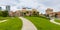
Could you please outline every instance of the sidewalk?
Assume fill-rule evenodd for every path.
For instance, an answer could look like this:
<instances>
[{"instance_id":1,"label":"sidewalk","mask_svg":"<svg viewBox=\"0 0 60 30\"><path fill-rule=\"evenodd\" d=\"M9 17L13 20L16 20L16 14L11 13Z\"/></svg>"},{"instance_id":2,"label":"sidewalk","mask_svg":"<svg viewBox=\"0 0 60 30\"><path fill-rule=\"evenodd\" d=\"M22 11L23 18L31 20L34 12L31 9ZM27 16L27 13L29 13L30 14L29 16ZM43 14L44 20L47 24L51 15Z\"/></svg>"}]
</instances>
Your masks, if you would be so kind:
<instances>
[{"instance_id":1,"label":"sidewalk","mask_svg":"<svg viewBox=\"0 0 60 30\"><path fill-rule=\"evenodd\" d=\"M23 25L22 30L37 30L37 28L32 24L33 23L28 20L22 17L18 17L23 21Z\"/></svg>"},{"instance_id":2,"label":"sidewalk","mask_svg":"<svg viewBox=\"0 0 60 30\"><path fill-rule=\"evenodd\" d=\"M0 22L0 23L5 22L8 20L3 20L1 21Z\"/></svg>"},{"instance_id":3,"label":"sidewalk","mask_svg":"<svg viewBox=\"0 0 60 30\"><path fill-rule=\"evenodd\" d=\"M52 19L49 21L55 24L60 25L60 23L54 21L54 19Z\"/></svg>"}]
</instances>

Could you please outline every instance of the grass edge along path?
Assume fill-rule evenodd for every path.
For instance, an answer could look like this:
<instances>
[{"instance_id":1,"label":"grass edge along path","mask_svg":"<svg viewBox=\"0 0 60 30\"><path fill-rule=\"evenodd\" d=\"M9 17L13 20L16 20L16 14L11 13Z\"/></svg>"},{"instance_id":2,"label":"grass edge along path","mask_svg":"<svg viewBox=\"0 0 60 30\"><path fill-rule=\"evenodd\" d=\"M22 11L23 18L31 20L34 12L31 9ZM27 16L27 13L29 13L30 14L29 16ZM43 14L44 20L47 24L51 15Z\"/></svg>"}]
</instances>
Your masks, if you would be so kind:
<instances>
[{"instance_id":1,"label":"grass edge along path","mask_svg":"<svg viewBox=\"0 0 60 30\"><path fill-rule=\"evenodd\" d=\"M52 23L48 20L50 19L47 19L39 17L24 17L30 20L37 28L39 30L60 30L60 26Z\"/></svg>"},{"instance_id":2,"label":"grass edge along path","mask_svg":"<svg viewBox=\"0 0 60 30\"><path fill-rule=\"evenodd\" d=\"M8 22L0 23L0 30L21 30L22 26L22 22L21 19L17 18L19 17L15 17L11 18L9 17L6 19L7 21Z\"/></svg>"},{"instance_id":3,"label":"grass edge along path","mask_svg":"<svg viewBox=\"0 0 60 30\"><path fill-rule=\"evenodd\" d=\"M60 19L55 18L55 20L53 21L60 23Z\"/></svg>"},{"instance_id":4,"label":"grass edge along path","mask_svg":"<svg viewBox=\"0 0 60 30\"><path fill-rule=\"evenodd\" d=\"M27 19L23 17L18 17L23 21L23 25L22 30L37 30L37 29L32 22L31 22Z\"/></svg>"}]
</instances>

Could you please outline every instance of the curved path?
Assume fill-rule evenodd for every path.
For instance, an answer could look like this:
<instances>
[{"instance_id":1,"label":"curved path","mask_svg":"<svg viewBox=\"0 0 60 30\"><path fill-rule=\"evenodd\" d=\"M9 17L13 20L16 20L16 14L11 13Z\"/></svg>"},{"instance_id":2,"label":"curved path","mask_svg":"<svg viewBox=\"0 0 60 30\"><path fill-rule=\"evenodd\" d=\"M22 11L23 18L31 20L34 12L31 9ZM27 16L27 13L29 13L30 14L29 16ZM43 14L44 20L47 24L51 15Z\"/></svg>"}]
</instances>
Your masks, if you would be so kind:
<instances>
[{"instance_id":1,"label":"curved path","mask_svg":"<svg viewBox=\"0 0 60 30\"><path fill-rule=\"evenodd\" d=\"M5 22L8 20L3 20L1 21L0 22L0 23Z\"/></svg>"},{"instance_id":2,"label":"curved path","mask_svg":"<svg viewBox=\"0 0 60 30\"><path fill-rule=\"evenodd\" d=\"M60 25L60 23L54 21L54 19L52 19L49 21L55 24Z\"/></svg>"},{"instance_id":3,"label":"curved path","mask_svg":"<svg viewBox=\"0 0 60 30\"><path fill-rule=\"evenodd\" d=\"M22 17L18 17L23 21L23 25L22 30L37 30L37 28L32 24L33 23L28 20Z\"/></svg>"}]
</instances>

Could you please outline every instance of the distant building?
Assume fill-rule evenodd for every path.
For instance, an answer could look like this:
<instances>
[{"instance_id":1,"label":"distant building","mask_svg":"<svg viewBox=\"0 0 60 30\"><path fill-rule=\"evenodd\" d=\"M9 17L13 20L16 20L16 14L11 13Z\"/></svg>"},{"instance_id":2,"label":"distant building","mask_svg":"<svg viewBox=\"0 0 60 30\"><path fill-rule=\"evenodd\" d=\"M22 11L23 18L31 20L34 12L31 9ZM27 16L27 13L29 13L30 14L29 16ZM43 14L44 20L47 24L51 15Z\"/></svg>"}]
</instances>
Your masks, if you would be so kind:
<instances>
[{"instance_id":1,"label":"distant building","mask_svg":"<svg viewBox=\"0 0 60 30\"><path fill-rule=\"evenodd\" d=\"M10 11L10 5L6 5L6 10L9 11Z\"/></svg>"},{"instance_id":2,"label":"distant building","mask_svg":"<svg viewBox=\"0 0 60 30\"><path fill-rule=\"evenodd\" d=\"M26 12L26 8L22 8L22 11L25 12Z\"/></svg>"},{"instance_id":3,"label":"distant building","mask_svg":"<svg viewBox=\"0 0 60 30\"><path fill-rule=\"evenodd\" d=\"M47 8L46 13L47 16L50 17L54 17L55 16L55 12L54 14L53 9L49 8Z\"/></svg>"},{"instance_id":4,"label":"distant building","mask_svg":"<svg viewBox=\"0 0 60 30\"><path fill-rule=\"evenodd\" d=\"M14 16L14 12L12 11L10 11L9 14L9 16L13 17Z\"/></svg>"},{"instance_id":5,"label":"distant building","mask_svg":"<svg viewBox=\"0 0 60 30\"><path fill-rule=\"evenodd\" d=\"M46 16L52 18L50 17L55 17L60 19L60 12L53 12L53 9L47 8L46 12Z\"/></svg>"},{"instance_id":6,"label":"distant building","mask_svg":"<svg viewBox=\"0 0 60 30\"><path fill-rule=\"evenodd\" d=\"M26 8L22 8L22 10L18 10L14 12L9 12L9 15L12 16L38 16L39 14L39 13L36 9L28 10Z\"/></svg>"},{"instance_id":7,"label":"distant building","mask_svg":"<svg viewBox=\"0 0 60 30\"><path fill-rule=\"evenodd\" d=\"M2 7L0 7L0 10L2 10Z\"/></svg>"},{"instance_id":8,"label":"distant building","mask_svg":"<svg viewBox=\"0 0 60 30\"><path fill-rule=\"evenodd\" d=\"M53 9L49 8L46 9L46 14L48 14L53 13Z\"/></svg>"},{"instance_id":9,"label":"distant building","mask_svg":"<svg viewBox=\"0 0 60 30\"><path fill-rule=\"evenodd\" d=\"M55 17L60 18L60 12L55 12Z\"/></svg>"}]
</instances>

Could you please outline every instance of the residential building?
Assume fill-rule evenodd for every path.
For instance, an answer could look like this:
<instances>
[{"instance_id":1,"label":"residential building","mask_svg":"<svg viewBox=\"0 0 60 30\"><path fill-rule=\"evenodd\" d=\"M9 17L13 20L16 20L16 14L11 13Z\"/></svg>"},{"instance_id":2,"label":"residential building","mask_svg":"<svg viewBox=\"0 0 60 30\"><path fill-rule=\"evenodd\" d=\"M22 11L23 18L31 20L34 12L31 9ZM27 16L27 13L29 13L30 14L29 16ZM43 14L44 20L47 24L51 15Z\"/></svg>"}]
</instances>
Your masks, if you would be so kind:
<instances>
[{"instance_id":1,"label":"residential building","mask_svg":"<svg viewBox=\"0 0 60 30\"><path fill-rule=\"evenodd\" d=\"M15 16L13 11L10 11L9 14L10 18L11 17Z\"/></svg>"},{"instance_id":2,"label":"residential building","mask_svg":"<svg viewBox=\"0 0 60 30\"><path fill-rule=\"evenodd\" d=\"M9 12L10 14L10 16L31 16L36 15L34 16L39 15L39 13L36 9L28 10L26 8L22 8L22 10L18 10L14 12Z\"/></svg>"},{"instance_id":3,"label":"residential building","mask_svg":"<svg viewBox=\"0 0 60 30\"><path fill-rule=\"evenodd\" d=\"M60 12L55 12L55 16L58 18L60 18Z\"/></svg>"},{"instance_id":4,"label":"residential building","mask_svg":"<svg viewBox=\"0 0 60 30\"><path fill-rule=\"evenodd\" d=\"M46 16L53 17L60 18L60 12L53 12L53 9L47 8L46 12Z\"/></svg>"},{"instance_id":5,"label":"residential building","mask_svg":"<svg viewBox=\"0 0 60 30\"><path fill-rule=\"evenodd\" d=\"M49 8L47 8L46 13L47 14L53 13L53 9Z\"/></svg>"},{"instance_id":6,"label":"residential building","mask_svg":"<svg viewBox=\"0 0 60 30\"><path fill-rule=\"evenodd\" d=\"M20 16L20 11L19 10L15 11L15 15L14 13L15 16Z\"/></svg>"},{"instance_id":7,"label":"residential building","mask_svg":"<svg viewBox=\"0 0 60 30\"><path fill-rule=\"evenodd\" d=\"M54 14L53 9L49 8L47 8L46 12L46 16L52 18L50 17L55 17L55 12Z\"/></svg>"}]
</instances>

